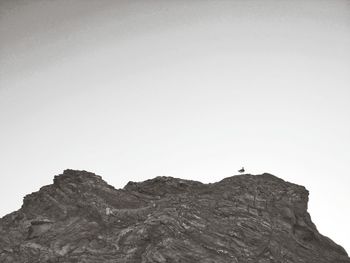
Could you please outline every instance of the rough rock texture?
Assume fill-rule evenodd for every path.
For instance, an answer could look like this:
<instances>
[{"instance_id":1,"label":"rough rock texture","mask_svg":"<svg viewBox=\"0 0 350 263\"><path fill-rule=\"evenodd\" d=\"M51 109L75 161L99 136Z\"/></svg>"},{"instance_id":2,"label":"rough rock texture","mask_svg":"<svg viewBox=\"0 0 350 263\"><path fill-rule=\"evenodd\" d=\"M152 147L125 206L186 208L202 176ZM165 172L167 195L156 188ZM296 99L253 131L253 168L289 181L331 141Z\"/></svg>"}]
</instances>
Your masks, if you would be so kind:
<instances>
[{"instance_id":1,"label":"rough rock texture","mask_svg":"<svg viewBox=\"0 0 350 263\"><path fill-rule=\"evenodd\" d=\"M159 177L139 183L129 182L124 189L117 190L102 180L100 176L84 171L65 170L62 175L56 176L52 185L44 186L39 191L26 196L21 209L0 219L0 262L138 262L191 262L214 263L226 262L235 263L266 263L270 262L287 263L295 262L316 263L344 263L350 261L344 249L318 232L307 211L308 192L304 187L286 182L270 174L234 176L213 184L209 184L167 177Z\"/></svg>"}]
</instances>

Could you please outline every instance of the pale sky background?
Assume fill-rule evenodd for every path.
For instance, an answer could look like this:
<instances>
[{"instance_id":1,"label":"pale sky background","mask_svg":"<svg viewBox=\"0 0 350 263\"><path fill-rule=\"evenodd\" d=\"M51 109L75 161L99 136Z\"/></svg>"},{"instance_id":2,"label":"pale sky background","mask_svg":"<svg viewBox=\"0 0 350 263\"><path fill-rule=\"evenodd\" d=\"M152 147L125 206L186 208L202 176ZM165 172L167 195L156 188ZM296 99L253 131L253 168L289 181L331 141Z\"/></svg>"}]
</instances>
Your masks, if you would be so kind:
<instances>
[{"instance_id":1,"label":"pale sky background","mask_svg":"<svg viewBox=\"0 0 350 263\"><path fill-rule=\"evenodd\" d=\"M88 170L99 174L109 183L119 189L129 181L140 181L162 175L198 180L204 182L215 182L234 174L243 166L252 174L268 172L291 182L304 185L310 192L309 211L320 232L334 240L350 252L350 115L350 1L346 0L210 0L13 0L0 0L0 216L19 209L24 196L52 182L53 176L68 168Z\"/></svg>"}]
</instances>

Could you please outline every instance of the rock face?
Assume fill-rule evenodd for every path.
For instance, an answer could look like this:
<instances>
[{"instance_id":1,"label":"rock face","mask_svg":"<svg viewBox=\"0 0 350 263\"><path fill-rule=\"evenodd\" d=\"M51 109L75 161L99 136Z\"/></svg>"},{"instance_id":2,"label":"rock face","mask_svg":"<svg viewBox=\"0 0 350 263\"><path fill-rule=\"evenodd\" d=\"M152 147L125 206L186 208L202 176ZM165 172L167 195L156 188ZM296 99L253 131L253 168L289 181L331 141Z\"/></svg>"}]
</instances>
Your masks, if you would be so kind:
<instances>
[{"instance_id":1,"label":"rock face","mask_svg":"<svg viewBox=\"0 0 350 263\"><path fill-rule=\"evenodd\" d=\"M286 182L270 174L234 176L212 184L208 184L169 177L159 177L139 183L130 182L122 189L117 190L102 180L100 176L84 171L67 170L61 175L54 177L54 184L42 187L39 191L26 196L21 209L0 219L0 262L80 262L161 263L165 262L238 263L293 263L299 262L312 263L345 263L350 261L344 249L318 232L307 211L308 192L304 187Z\"/></svg>"}]
</instances>

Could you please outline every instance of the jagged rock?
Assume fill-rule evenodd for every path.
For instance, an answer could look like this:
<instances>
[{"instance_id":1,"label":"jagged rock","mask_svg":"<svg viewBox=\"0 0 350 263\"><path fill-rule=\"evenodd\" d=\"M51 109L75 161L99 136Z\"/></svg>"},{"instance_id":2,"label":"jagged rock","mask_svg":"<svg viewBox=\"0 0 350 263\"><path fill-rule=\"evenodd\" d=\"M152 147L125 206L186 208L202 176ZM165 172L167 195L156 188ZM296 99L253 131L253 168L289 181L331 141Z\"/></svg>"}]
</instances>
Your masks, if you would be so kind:
<instances>
[{"instance_id":1,"label":"jagged rock","mask_svg":"<svg viewBox=\"0 0 350 263\"><path fill-rule=\"evenodd\" d=\"M307 211L308 192L304 187L286 182L270 174L234 176L212 184L203 184L198 182L167 177L159 177L139 183L129 182L124 189L116 189L104 182L100 176L84 171L65 170L63 174L54 177L54 184L42 187L39 191L26 196L21 209L0 219L0 262L8 263L13 262L81 262L160 263L164 262L243 263L266 263L271 262L282 263L349 263L350 261L344 249L318 232Z\"/></svg>"}]
</instances>

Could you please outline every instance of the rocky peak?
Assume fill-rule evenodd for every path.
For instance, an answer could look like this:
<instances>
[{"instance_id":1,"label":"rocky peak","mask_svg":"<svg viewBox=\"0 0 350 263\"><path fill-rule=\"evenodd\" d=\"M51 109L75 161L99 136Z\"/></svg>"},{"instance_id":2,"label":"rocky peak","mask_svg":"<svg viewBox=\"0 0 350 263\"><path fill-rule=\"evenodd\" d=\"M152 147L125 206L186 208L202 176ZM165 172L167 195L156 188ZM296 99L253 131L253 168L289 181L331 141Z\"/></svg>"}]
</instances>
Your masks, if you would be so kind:
<instances>
[{"instance_id":1,"label":"rocky peak","mask_svg":"<svg viewBox=\"0 0 350 263\"><path fill-rule=\"evenodd\" d=\"M282 204L290 206L299 207L300 211L306 212L307 210L309 191L303 186L287 182L273 175L266 173L259 175L252 175L248 174L235 176L226 178L219 182L214 184L214 187L219 189L223 192L230 192L236 195L245 194L254 195L256 198L265 200L274 204Z\"/></svg>"},{"instance_id":2,"label":"rocky peak","mask_svg":"<svg viewBox=\"0 0 350 263\"><path fill-rule=\"evenodd\" d=\"M41 187L39 191L25 196L21 210L25 212L30 217L35 217L42 214L48 217L57 218L66 217L70 213L78 211L80 206L92 206L98 203L100 199L104 198L100 196L105 194L105 196L110 198L114 196L115 192L114 188L106 183L100 176L90 172L67 169L62 174L54 176L53 184Z\"/></svg>"},{"instance_id":3,"label":"rocky peak","mask_svg":"<svg viewBox=\"0 0 350 263\"><path fill-rule=\"evenodd\" d=\"M344 249L318 232L307 210L309 192L302 186L287 182L270 174L252 175L248 174L229 177L218 182L209 184L169 177L159 177L141 182L130 182L122 189L116 189L105 182L100 176L84 171L66 170L60 175L54 177L54 184L42 187L39 191L26 196L21 209L0 219L0 262L121 262L129 263L168 262L265 263L269 262L300 263L350 263L349 259Z\"/></svg>"},{"instance_id":4,"label":"rocky peak","mask_svg":"<svg viewBox=\"0 0 350 263\"><path fill-rule=\"evenodd\" d=\"M102 177L93 173L85 171L66 169L65 171L64 169L63 174L62 174L55 176L53 181L55 186L62 186L70 184L75 184L76 186L83 185L97 185L101 184L103 185L107 185L105 181L102 180Z\"/></svg>"}]
</instances>

